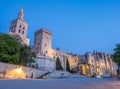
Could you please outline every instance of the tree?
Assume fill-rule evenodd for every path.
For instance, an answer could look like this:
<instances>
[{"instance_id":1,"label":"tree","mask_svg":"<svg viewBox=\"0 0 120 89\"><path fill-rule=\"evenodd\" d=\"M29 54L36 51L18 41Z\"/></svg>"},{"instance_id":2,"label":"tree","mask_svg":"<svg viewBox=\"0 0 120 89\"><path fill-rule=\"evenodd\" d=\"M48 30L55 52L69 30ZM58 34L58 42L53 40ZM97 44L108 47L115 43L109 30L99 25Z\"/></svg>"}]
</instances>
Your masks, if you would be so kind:
<instances>
[{"instance_id":1,"label":"tree","mask_svg":"<svg viewBox=\"0 0 120 89\"><path fill-rule=\"evenodd\" d=\"M20 64L26 66L31 66L31 63L35 62L34 60L35 56L35 53L31 52L31 51L30 47L29 47L25 45L21 45L20 48L20 54L19 58L20 60Z\"/></svg>"},{"instance_id":2,"label":"tree","mask_svg":"<svg viewBox=\"0 0 120 89\"><path fill-rule=\"evenodd\" d=\"M57 57L56 62L56 70L63 70L59 57L58 59Z\"/></svg>"},{"instance_id":3,"label":"tree","mask_svg":"<svg viewBox=\"0 0 120 89\"><path fill-rule=\"evenodd\" d=\"M4 34L0 34L0 61L3 62L14 64L18 63L19 61L19 54L20 50L19 47L19 43L11 37L8 35Z\"/></svg>"},{"instance_id":4,"label":"tree","mask_svg":"<svg viewBox=\"0 0 120 89\"><path fill-rule=\"evenodd\" d=\"M70 72L70 65L68 60L67 58L66 65L66 70Z\"/></svg>"},{"instance_id":5,"label":"tree","mask_svg":"<svg viewBox=\"0 0 120 89\"><path fill-rule=\"evenodd\" d=\"M28 46L22 43L23 41L23 40L19 35L15 34L10 36L12 37L19 42L20 48L20 53L19 60L19 64L25 66L33 66L31 64L35 62L34 57L35 59L35 53L30 50L32 49Z\"/></svg>"},{"instance_id":6,"label":"tree","mask_svg":"<svg viewBox=\"0 0 120 89\"><path fill-rule=\"evenodd\" d=\"M16 34L14 38L14 36L10 36L5 34L0 34L0 61L3 62L13 64L20 64L25 66L29 66L34 62L35 62L34 60L35 54L32 52L31 51L30 47L29 47L25 45L21 44L21 38L18 36ZM18 39L19 37L19 41Z\"/></svg>"},{"instance_id":7,"label":"tree","mask_svg":"<svg viewBox=\"0 0 120 89\"><path fill-rule=\"evenodd\" d=\"M114 48L113 60L113 61L117 63L119 68L119 74L120 72L120 44L117 44L115 50Z\"/></svg>"}]
</instances>

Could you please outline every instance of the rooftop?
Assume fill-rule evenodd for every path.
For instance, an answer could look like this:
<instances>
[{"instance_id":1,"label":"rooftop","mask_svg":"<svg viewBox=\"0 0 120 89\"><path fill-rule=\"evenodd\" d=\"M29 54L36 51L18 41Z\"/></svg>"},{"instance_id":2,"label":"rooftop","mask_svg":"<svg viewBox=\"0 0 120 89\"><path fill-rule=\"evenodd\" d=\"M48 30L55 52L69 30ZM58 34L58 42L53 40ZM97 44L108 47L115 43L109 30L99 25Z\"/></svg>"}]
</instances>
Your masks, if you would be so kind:
<instances>
[{"instance_id":1,"label":"rooftop","mask_svg":"<svg viewBox=\"0 0 120 89\"><path fill-rule=\"evenodd\" d=\"M52 35L52 31L49 30L45 28L42 28L35 32L35 34L37 34L43 32L45 32L51 35Z\"/></svg>"}]
</instances>

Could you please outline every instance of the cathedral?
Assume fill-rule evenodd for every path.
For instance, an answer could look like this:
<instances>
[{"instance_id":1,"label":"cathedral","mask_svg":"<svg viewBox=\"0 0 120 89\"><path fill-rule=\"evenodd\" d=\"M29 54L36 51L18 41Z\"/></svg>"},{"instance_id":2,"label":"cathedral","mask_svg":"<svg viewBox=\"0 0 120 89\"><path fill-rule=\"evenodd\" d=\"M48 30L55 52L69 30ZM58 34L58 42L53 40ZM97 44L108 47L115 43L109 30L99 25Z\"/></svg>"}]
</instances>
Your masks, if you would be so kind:
<instances>
[{"instance_id":1,"label":"cathedral","mask_svg":"<svg viewBox=\"0 0 120 89\"><path fill-rule=\"evenodd\" d=\"M42 28L40 29L34 33L34 43L32 49L32 50L36 55L34 66L39 69L51 71L56 70L56 59L59 59L61 64L62 68L63 71L67 71L66 68L68 64L67 63L68 60L70 66L70 70L71 70L75 73L82 75L88 76L108 74L115 76L116 74L116 68L115 64L112 60L112 59L111 55L103 53L99 53L95 52L93 54L89 52L88 52L84 55L74 54L72 53L62 52L59 48L55 49L52 48L52 32L49 30L45 28ZM18 18L14 20L11 22L9 34L12 35L18 35L22 39L21 43L29 46L29 39L26 37L28 29L28 25L24 20L24 14L23 7L18 14Z\"/></svg>"}]
</instances>

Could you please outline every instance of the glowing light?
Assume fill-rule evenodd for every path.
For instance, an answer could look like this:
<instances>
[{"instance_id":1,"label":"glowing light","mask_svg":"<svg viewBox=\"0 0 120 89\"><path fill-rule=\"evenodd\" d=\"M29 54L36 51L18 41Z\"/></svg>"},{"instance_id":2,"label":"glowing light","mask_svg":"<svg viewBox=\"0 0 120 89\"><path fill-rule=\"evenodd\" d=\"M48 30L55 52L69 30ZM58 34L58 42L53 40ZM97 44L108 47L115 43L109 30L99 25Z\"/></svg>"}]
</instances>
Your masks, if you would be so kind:
<instances>
[{"instance_id":1,"label":"glowing light","mask_svg":"<svg viewBox=\"0 0 120 89\"><path fill-rule=\"evenodd\" d=\"M99 75L95 76L98 78L101 78L101 76Z\"/></svg>"},{"instance_id":2,"label":"glowing light","mask_svg":"<svg viewBox=\"0 0 120 89\"><path fill-rule=\"evenodd\" d=\"M16 68L14 69L8 70L5 76L6 78L11 79L25 79L26 78L26 74L22 69L22 67L18 68Z\"/></svg>"},{"instance_id":3,"label":"glowing light","mask_svg":"<svg viewBox=\"0 0 120 89\"><path fill-rule=\"evenodd\" d=\"M22 72L22 67L21 67L16 70L19 74Z\"/></svg>"},{"instance_id":4,"label":"glowing light","mask_svg":"<svg viewBox=\"0 0 120 89\"><path fill-rule=\"evenodd\" d=\"M89 66L88 65L84 65L83 67L82 65L82 71L83 75L88 76L89 74Z\"/></svg>"}]
</instances>

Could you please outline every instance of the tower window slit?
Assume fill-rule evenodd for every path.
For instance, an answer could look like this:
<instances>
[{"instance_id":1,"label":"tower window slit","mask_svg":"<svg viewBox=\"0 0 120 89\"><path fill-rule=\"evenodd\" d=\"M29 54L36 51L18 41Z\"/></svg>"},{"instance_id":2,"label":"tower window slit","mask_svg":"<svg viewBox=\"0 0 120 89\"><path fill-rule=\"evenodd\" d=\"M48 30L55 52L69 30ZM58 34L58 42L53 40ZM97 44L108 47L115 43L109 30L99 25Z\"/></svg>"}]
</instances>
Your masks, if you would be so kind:
<instances>
[{"instance_id":1,"label":"tower window slit","mask_svg":"<svg viewBox=\"0 0 120 89\"><path fill-rule=\"evenodd\" d=\"M24 34L24 31L22 31L22 34Z\"/></svg>"},{"instance_id":2,"label":"tower window slit","mask_svg":"<svg viewBox=\"0 0 120 89\"><path fill-rule=\"evenodd\" d=\"M21 24L19 27L21 28Z\"/></svg>"},{"instance_id":3,"label":"tower window slit","mask_svg":"<svg viewBox=\"0 0 120 89\"><path fill-rule=\"evenodd\" d=\"M19 30L19 34L21 32L20 28Z\"/></svg>"}]
</instances>

